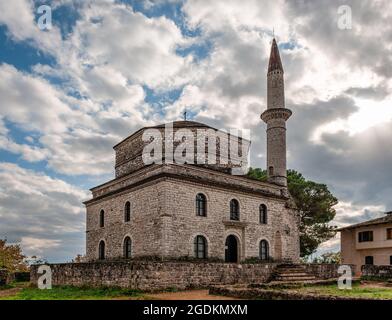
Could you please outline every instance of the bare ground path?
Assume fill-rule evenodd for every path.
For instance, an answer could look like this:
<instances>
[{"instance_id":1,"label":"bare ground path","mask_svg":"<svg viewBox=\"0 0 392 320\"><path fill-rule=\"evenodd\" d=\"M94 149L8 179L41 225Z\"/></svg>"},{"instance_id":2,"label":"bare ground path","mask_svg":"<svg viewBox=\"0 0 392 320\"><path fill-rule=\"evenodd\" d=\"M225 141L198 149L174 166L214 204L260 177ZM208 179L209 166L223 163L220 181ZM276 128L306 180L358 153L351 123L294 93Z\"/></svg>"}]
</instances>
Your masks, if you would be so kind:
<instances>
[{"instance_id":1,"label":"bare ground path","mask_svg":"<svg viewBox=\"0 0 392 320\"><path fill-rule=\"evenodd\" d=\"M148 298L159 300L240 300L240 299L222 296L216 295L209 295L208 290L186 290L188 291L168 292L152 294L146 294L145 298L150 299Z\"/></svg>"}]
</instances>

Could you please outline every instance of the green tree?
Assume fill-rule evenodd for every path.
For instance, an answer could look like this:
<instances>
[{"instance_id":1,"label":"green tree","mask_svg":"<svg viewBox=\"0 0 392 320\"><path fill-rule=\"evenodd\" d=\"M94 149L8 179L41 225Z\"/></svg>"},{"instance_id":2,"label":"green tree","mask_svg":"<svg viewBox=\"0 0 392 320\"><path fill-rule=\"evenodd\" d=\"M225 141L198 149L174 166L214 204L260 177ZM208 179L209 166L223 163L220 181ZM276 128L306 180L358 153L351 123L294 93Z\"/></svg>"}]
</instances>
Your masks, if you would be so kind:
<instances>
[{"instance_id":1,"label":"green tree","mask_svg":"<svg viewBox=\"0 0 392 320\"><path fill-rule=\"evenodd\" d=\"M23 271L27 271L28 267L24 260L25 256L22 253L21 247L17 244L13 245L8 245L6 239L0 239L0 268L6 269L10 272Z\"/></svg>"},{"instance_id":2,"label":"green tree","mask_svg":"<svg viewBox=\"0 0 392 320\"><path fill-rule=\"evenodd\" d=\"M325 263L336 264L340 264L341 262L341 253L339 252L328 252L323 254L319 257L315 257L312 262L315 263Z\"/></svg>"},{"instance_id":3,"label":"green tree","mask_svg":"<svg viewBox=\"0 0 392 320\"><path fill-rule=\"evenodd\" d=\"M298 209L300 217L300 253L301 257L306 257L315 252L319 245L335 236L336 232L336 228L328 224L335 216L336 212L334 208L338 201L329 190L327 185L311 181L304 178L302 174L294 170L287 170L288 189ZM267 181L267 171L259 168L250 168L247 176L263 181Z\"/></svg>"}]
</instances>

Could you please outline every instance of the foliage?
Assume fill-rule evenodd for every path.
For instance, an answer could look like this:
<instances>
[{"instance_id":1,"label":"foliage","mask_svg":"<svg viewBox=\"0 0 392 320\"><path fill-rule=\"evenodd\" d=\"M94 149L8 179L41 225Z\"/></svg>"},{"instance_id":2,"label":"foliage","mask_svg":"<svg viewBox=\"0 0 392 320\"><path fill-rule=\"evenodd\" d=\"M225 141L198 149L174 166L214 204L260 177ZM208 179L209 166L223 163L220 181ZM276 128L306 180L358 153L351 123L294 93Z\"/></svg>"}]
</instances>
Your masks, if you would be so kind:
<instances>
[{"instance_id":1,"label":"foliage","mask_svg":"<svg viewBox=\"0 0 392 320\"><path fill-rule=\"evenodd\" d=\"M250 167L247 175L252 178L255 179L265 182L267 181L267 171L259 168L254 168Z\"/></svg>"},{"instance_id":2,"label":"foliage","mask_svg":"<svg viewBox=\"0 0 392 320\"><path fill-rule=\"evenodd\" d=\"M11 273L19 271L19 272L28 271L28 267L24 260L25 256L22 253L21 247L17 244L11 245L7 244L7 240L0 239L0 269L3 268L7 270L7 271Z\"/></svg>"},{"instance_id":3,"label":"foliage","mask_svg":"<svg viewBox=\"0 0 392 320\"><path fill-rule=\"evenodd\" d=\"M319 263L336 264L340 264L341 262L341 253L339 252L328 252L323 254L319 257L315 257L312 262L313 263Z\"/></svg>"},{"instance_id":4,"label":"foliage","mask_svg":"<svg viewBox=\"0 0 392 320\"><path fill-rule=\"evenodd\" d=\"M37 264L39 265L44 264L48 264L47 260L36 256L34 254L33 256L26 258L25 261L28 265L33 265Z\"/></svg>"},{"instance_id":5,"label":"foliage","mask_svg":"<svg viewBox=\"0 0 392 320\"><path fill-rule=\"evenodd\" d=\"M275 260L271 257L268 257L268 259L262 260L261 261L260 257L249 257L245 259L243 263L248 264L256 264L269 263L273 263L274 261Z\"/></svg>"},{"instance_id":6,"label":"foliage","mask_svg":"<svg viewBox=\"0 0 392 320\"><path fill-rule=\"evenodd\" d=\"M300 217L300 253L301 257L305 257L314 253L319 245L335 236L336 232L336 228L328 224L335 216L336 212L334 208L338 201L329 190L327 185L311 181L304 178L302 174L294 170L287 170L288 189L298 209ZM250 168L248 175L253 178L263 181L267 181L267 171L259 168Z\"/></svg>"},{"instance_id":7,"label":"foliage","mask_svg":"<svg viewBox=\"0 0 392 320\"><path fill-rule=\"evenodd\" d=\"M72 263L82 263L84 260L85 258L86 257L80 254L76 254L78 255L72 260Z\"/></svg>"}]
</instances>

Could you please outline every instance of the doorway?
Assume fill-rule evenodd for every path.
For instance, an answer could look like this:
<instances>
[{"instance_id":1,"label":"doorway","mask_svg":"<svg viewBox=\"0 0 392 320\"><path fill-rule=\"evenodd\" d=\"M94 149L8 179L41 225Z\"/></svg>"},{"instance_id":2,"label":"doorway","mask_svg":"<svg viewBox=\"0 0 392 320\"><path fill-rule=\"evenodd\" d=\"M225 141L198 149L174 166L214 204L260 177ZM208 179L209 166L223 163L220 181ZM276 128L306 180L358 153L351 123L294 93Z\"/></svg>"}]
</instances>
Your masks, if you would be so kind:
<instances>
[{"instance_id":1,"label":"doorway","mask_svg":"<svg viewBox=\"0 0 392 320\"><path fill-rule=\"evenodd\" d=\"M234 263L238 262L238 243L237 239L234 235L230 235L226 238L225 247L225 261L228 262Z\"/></svg>"}]
</instances>

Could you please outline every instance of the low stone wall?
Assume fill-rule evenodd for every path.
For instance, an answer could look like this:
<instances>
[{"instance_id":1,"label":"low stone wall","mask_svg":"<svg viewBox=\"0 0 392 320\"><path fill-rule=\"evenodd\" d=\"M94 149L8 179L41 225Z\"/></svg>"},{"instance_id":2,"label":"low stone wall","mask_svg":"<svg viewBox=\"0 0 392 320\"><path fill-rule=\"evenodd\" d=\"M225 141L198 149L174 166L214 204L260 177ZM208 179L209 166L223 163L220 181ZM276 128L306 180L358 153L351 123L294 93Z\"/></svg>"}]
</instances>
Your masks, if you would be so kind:
<instances>
[{"instance_id":1,"label":"low stone wall","mask_svg":"<svg viewBox=\"0 0 392 320\"><path fill-rule=\"evenodd\" d=\"M384 265L380 266L372 265L364 265L361 267L362 277L373 277L383 279L392 279L392 265Z\"/></svg>"},{"instance_id":2,"label":"low stone wall","mask_svg":"<svg viewBox=\"0 0 392 320\"><path fill-rule=\"evenodd\" d=\"M220 284L253 283L265 282L269 280L277 264L273 263L259 264L238 264L191 262L174 262L116 261L114 262L104 261L102 262L80 263L54 264L50 265L52 272L52 285L59 285L88 286L96 287L103 286L111 286L122 287L147 291L154 291L172 288L182 289L191 288L206 288L211 285ZM31 282L36 285L39 276L37 273L38 266L31 266Z\"/></svg>"},{"instance_id":3,"label":"low stone wall","mask_svg":"<svg viewBox=\"0 0 392 320\"><path fill-rule=\"evenodd\" d=\"M336 264L305 264L304 266L307 272L312 274L316 276L319 279L330 279L337 278L342 275L338 273L338 268L342 265ZM355 268L355 266L354 265L350 265L353 272L354 272Z\"/></svg>"},{"instance_id":4,"label":"low stone wall","mask_svg":"<svg viewBox=\"0 0 392 320\"><path fill-rule=\"evenodd\" d=\"M253 288L241 287L219 286L212 286L209 290L209 294L219 295L244 299L272 300L374 300L377 298L368 298L350 297L329 295L312 293L304 293L299 291L293 290L285 290L283 289L279 290L267 289Z\"/></svg>"}]
</instances>

